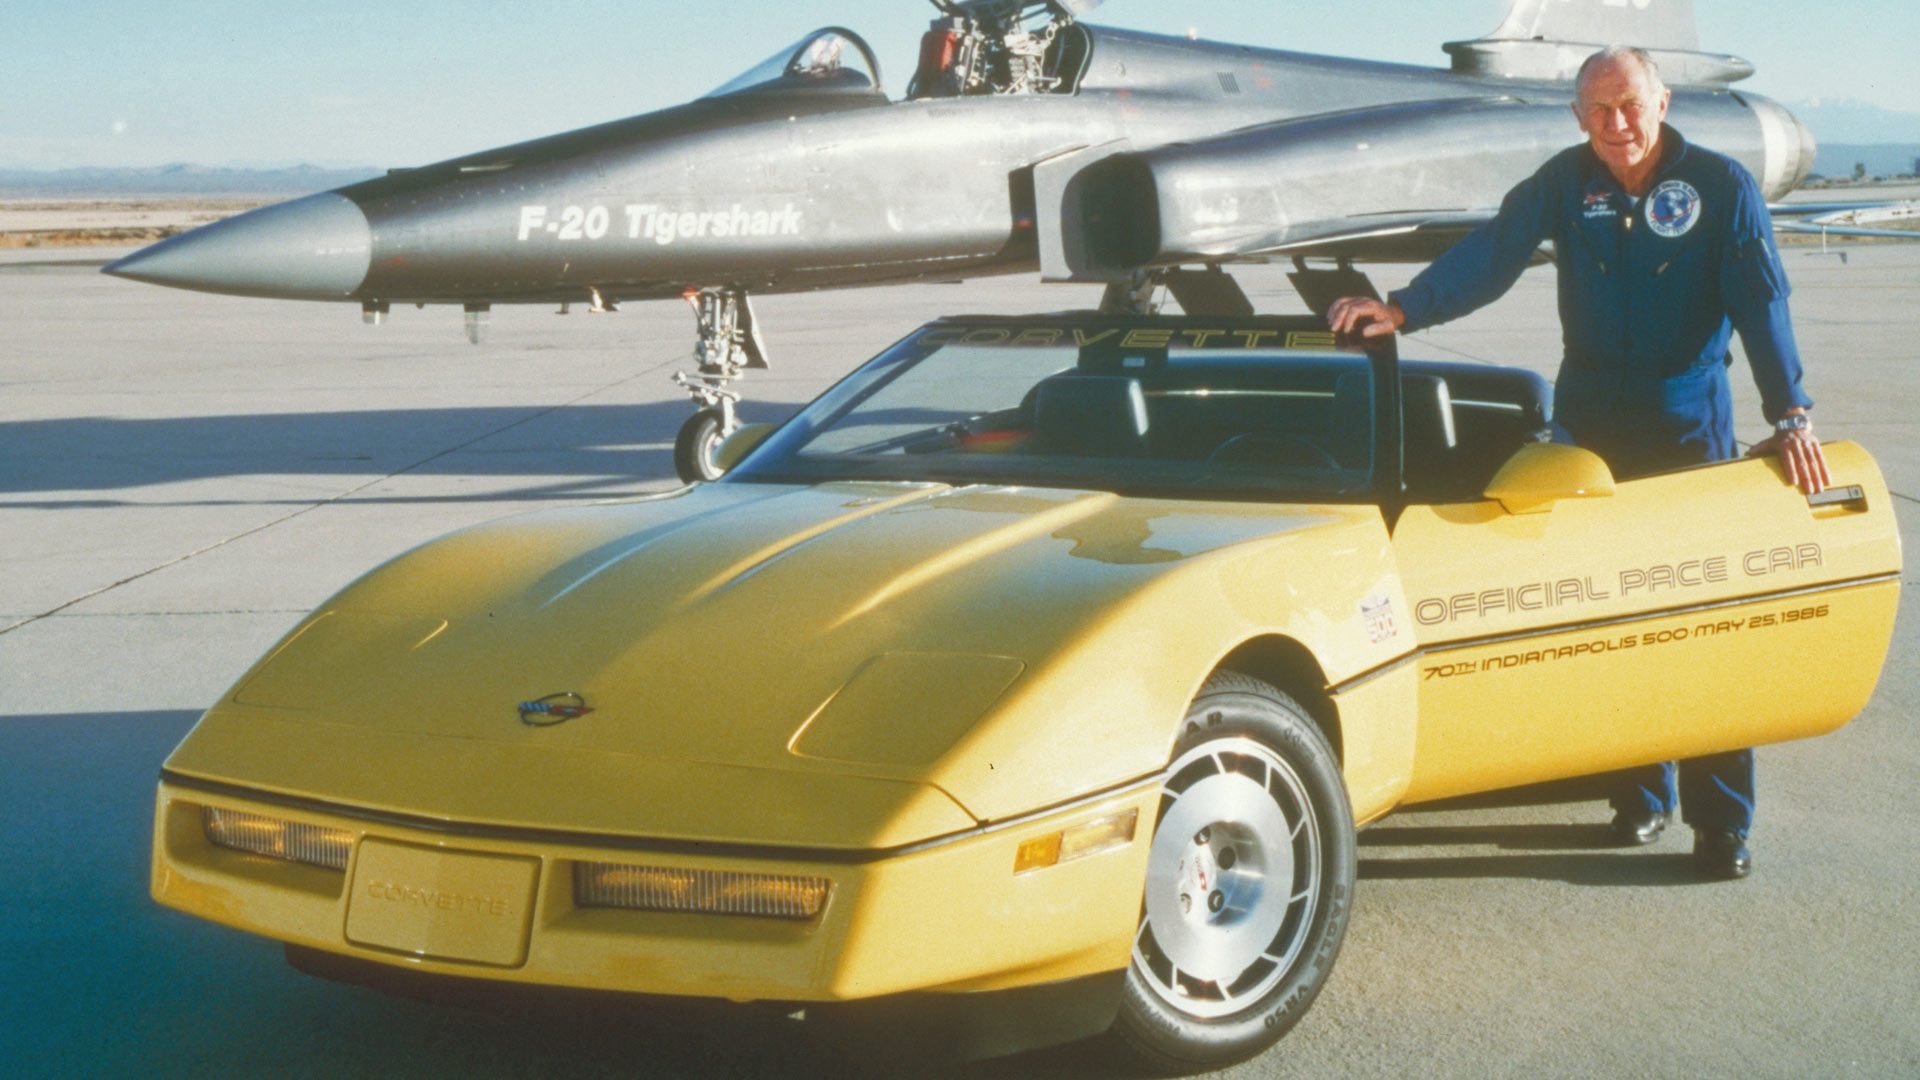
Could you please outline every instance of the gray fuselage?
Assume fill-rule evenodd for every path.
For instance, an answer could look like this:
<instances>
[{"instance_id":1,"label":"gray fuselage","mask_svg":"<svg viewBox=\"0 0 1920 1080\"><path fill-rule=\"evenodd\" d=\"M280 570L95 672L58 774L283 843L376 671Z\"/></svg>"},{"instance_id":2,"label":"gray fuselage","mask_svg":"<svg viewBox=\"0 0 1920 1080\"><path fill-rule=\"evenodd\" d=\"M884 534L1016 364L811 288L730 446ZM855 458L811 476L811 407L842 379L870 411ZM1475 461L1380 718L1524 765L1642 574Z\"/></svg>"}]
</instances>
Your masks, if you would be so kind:
<instances>
[{"instance_id":1,"label":"gray fuselage","mask_svg":"<svg viewBox=\"0 0 1920 1080\"><path fill-rule=\"evenodd\" d=\"M890 100L871 84L769 85L381 177L218 223L152 247L116 265L126 276L218 292L369 303L496 303L644 299L721 286L776 292L1037 270L1041 230L1061 228L1059 207L1035 204L1034 166L1086 148L1114 145L1159 171L1160 221L1122 227L1157 231L1106 245L1142 265L1226 262L1284 251L1390 259L1431 257L1435 238L1382 241L1383 223L1480 220L1508 188L1559 149L1579 140L1569 82L1504 79L1082 26L1085 68L1070 92ZM1692 140L1741 160L1774 198L1796 183L1811 162L1811 141L1790 114L1768 100L1717 87L1676 87L1670 120Z\"/></svg>"}]
</instances>

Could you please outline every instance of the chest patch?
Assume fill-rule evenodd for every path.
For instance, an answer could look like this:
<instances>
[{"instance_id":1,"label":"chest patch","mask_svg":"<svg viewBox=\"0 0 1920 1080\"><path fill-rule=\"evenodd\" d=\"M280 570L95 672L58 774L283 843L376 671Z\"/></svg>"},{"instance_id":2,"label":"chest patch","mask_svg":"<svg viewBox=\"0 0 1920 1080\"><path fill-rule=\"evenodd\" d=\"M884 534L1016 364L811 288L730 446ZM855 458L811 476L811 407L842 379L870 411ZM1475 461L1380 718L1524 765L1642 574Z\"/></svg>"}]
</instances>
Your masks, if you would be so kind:
<instances>
[{"instance_id":1,"label":"chest patch","mask_svg":"<svg viewBox=\"0 0 1920 1080\"><path fill-rule=\"evenodd\" d=\"M1583 195L1583 214L1586 219L1591 220L1597 218L1618 216L1609 192L1599 188L1589 188Z\"/></svg>"},{"instance_id":2,"label":"chest patch","mask_svg":"<svg viewBox=\"0 0 1920 1080\"><path fill-rule=\"evenodd\" d=\"M1700 218L1702 201L1698 191L1687 183L1678 179L1664 181L1652 190L1645 201L1647 223L1656 234L1665 237L1678 237L1690 231Z\"/></svg>"}]
</instances>

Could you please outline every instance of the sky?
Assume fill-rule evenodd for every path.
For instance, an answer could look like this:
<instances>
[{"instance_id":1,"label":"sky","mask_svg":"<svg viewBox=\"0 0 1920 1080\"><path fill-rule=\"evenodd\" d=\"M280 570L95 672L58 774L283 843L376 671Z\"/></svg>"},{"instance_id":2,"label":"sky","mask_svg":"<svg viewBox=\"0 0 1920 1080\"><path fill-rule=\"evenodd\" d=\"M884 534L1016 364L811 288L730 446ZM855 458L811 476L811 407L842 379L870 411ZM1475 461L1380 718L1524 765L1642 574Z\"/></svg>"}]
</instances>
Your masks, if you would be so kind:
<instances>
[{"instance_id":1,"label":"sky","mask_svg":"<svg viewBox=\"0 0 1920 1080\"><path fill-rule=\"evenodd\" d=\"M821 25L843 25L867 37L879 55L888 92L900 95L933 8L923 0L568 0L333 0L293 4L242 0L72 0L62 3L17 1L0 8L0 169L209 164L413 165L664 107L707 92ZM1741 87L1790 103L1854 101L1920 118L1920 86L1911 55L1920 35L1920 2L1908 0L1695 0L1702 48L1744 56L1759 72ZM1483 36L1501 21L1509 0L1110 0L1089 22L1289 49L1444 67L1443 41Z\"/></svg>"}]
</instances>

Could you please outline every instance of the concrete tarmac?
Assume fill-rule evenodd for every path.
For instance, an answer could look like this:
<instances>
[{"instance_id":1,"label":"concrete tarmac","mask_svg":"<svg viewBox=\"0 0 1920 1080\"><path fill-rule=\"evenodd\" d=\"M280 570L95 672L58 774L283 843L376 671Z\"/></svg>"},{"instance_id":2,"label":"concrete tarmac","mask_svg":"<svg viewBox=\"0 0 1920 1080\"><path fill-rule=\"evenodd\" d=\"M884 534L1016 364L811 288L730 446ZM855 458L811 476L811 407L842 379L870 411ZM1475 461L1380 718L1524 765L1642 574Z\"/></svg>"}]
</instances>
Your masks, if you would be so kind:
<instances>
[{"instance_id":1,"label":"concrete tarmac","mask_svg":"<svg viewBox=\"0 0 1920 1080\"><path fill-rule=\"evenodd\" d=\"M17 1077L415 1076L516 1077L839 1075L850 1065L792 1021L730 1009L680 1008L649 1015L559 1004L500 1013L427 1005L313 980L288 969L277 945L161 910L147 898L147 843L156 768L196 715L302 614L376 562L449 530L508 513L671 487L670 442L688 407L666 376L688 362L693 320L679 303L639 304L609 316L498 308L484 345L467 345L457 311L398 309L385 327L361 326L352 307L204 297L104 278L91 266L115 254L94 249L0 254L0 787L11 879L0 893L0 1072ZM1702 885L1691 877L1684 827L1644 851L1602 847L1607 807L1595 800L1402 811L1363 833L1357 904L1342 957L1318 1004L1275 1051L1223 1074L1238 1077L1920 1076L1920 814L1904 791L1920 769L1915 595L1909 587L1882 685L1862 717L1831 737L1761 750L1755 876L1746 882ZM1786 254L1820 435L1863 442L1886 470L1911 550L1919 488L1920 245L1835 245L1832 254L1796 245ZM777 367L746 380L749 419L777 419L928 317L964 311L1039 311L1091 305L1097 292L1015 278L758 300ZM1541 268L1485 312L1409 340L1408 355L1471 357L1553 371L1559 348L1551 268ZM1112 1072L1078 1046L963 1067L976 1077L1090 1077ZM1277 268L1241 273L1261 310L1300 310ZM1765 435L1750 378L1735 372L1742 439ZM1382 289L1404 282L1408 267L1377 270Z\"/></svg>"}]
</instances>

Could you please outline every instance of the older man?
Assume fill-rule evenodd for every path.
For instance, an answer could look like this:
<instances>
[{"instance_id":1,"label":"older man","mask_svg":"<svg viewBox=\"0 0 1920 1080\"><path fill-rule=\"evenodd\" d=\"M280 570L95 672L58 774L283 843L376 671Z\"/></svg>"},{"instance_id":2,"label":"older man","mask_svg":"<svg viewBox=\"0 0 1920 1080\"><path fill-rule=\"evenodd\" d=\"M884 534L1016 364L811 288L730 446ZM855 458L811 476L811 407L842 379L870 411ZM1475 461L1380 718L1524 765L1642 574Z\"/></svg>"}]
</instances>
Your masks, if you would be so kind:
<instances>
[{"instance_id":1,"label":"older man","mask_svg":"<svg viewBox=\"0 0 1920 1080\"><path fill-rule=\"evenodd\" d=\"M1776 253L1766 204L1751 174L1736 161L1688 143L1664 121L1671 94L1642 50L1614 46L1590 57L1578 73L1574 111L1587 142L1562 152L1507 194L1495 219L1458 243L1386 302L1353 296L1335 302L1328 315L1334 330L1372 336L1444 323L1495 300L1513 284L1541 242L1553 240L1565 353L1556 384L1555 420L1580 444L1594 450L1623 478L1735 457L1728 378L1730 334L1739 331L1774 434L1749 452L1779 454L1789 482L1812 494L1831 481L1812 429L1787 307L1788 284ZM1752 866L1746 843L1753 816L1753 753L1743 750L1681 762L1677 794L1672 764L1636 769L1613 799L1615 837L1624 844L1650 844L1667 825L1678 802L1695 833L1695 862L1706 877L1743 878Z\"/></svg>"}]
</instances>

